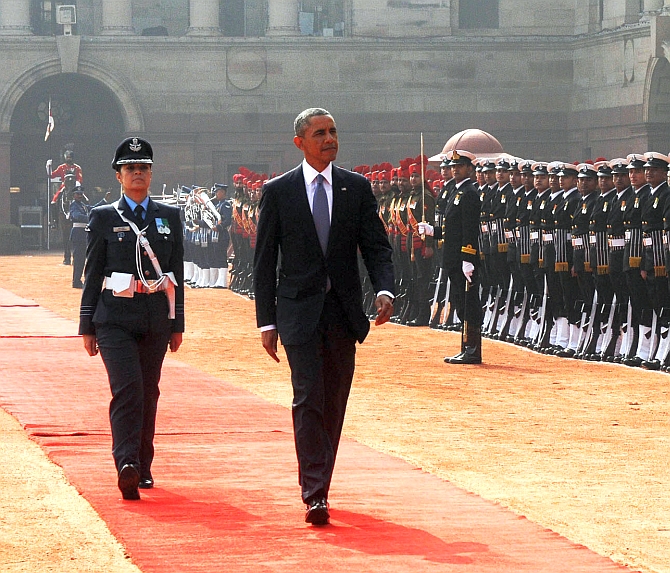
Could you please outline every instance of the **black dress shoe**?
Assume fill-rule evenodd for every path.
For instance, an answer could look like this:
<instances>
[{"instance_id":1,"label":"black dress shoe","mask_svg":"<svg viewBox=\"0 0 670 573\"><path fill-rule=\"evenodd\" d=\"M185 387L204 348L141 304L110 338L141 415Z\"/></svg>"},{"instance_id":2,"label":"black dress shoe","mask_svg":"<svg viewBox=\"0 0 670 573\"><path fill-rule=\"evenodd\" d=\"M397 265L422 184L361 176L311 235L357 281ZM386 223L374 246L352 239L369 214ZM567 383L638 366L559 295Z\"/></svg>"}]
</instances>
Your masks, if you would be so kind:
<instances>
[{"instance_id":1,"label":"black dress shoe","mask_svg":"<svg viewBox=\"0 0 670 573\"><path fill-rule=\"evenodd\" d=\"M140 498L138 487L140 480L139 470L133 464L127 464L123 466L118 475L118 486L122 494L124 500L139 500Z\"/></svg>"},{"instance_id":2,"label":"black dress shoe","mask_svg":"<svg viewBox=\"0 0 670 573\"><path fill-rule=\"evenodd\" d=\"M321 496L318 496L313 498L306 503L306 512L305 521L310 524L319 526L328 524L330 515L329 514L328 505L325 497Z\"/></svg>"},{"instance_id":3,"label":"black dress shoe","mask_svg":"<svg viewBox=\"0 0 670 573\"><path fill-rule=\"evenodd\" d=\"M413 320L412 320L407 323L407 326L414 327L424 327L429 325L429 320L421 319L417 318Z\"/></svg>"},{"instance_id":4,"label":"black dress shoe","mask_svg":"<svg viewBox=\"0 0 670 573\"><path fill-rule=\"evenodd\" d=\"M138 487L140 489L152 489L154 486L154 482L153 478L149 477L150 478L141 478L139 482Z\"/></svg>"},{"instance_id":5,"label":"black dress shoe","mask_svg":"<svg viewBox=\"0 0 670 573\"><path fill-rule=\"evenodd\" d=\"M660 370L661 366L661 361L659 360L648 360L646 361L642 361L640 365L643 368L649 370Z\"/></svg>"},{"instance_id":6,"label":"black dress shoe","mask_svg":"<svg viewBox=\"0 0 670 573\"><path fill-rule=\"evenodd\" d=\"M83 283L79 282L80 283L74 283L73 282L72 287L78 289L83 289Z\"/></svg>"}]
</instances>

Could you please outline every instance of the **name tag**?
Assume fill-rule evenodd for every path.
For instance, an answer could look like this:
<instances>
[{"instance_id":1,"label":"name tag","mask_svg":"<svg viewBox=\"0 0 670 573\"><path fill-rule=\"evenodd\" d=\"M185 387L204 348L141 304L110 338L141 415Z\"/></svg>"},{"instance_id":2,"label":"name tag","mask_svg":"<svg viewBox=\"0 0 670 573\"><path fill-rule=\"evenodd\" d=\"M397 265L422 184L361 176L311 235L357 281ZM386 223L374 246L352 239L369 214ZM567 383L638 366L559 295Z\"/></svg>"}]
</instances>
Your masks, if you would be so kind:
<instances>
[{"instance_id":1,"label":"name tag","mask_svg":"<svg viewBox=\"0 0 670 573\"><path fill-rule=\"evenodd\" d=\"M644 239L643 237L643 242L644 246L652 246L653 244L652 238L650 237L645 237Z\"/></svg>"},{"instance_id":2,"label":"name tag","mask_svg":"<svg viewBox=\"0 0 670 573\"><path fill-rule=\"evenodd\" d=\"M591 235L589 238L589 243L595 245L597 242L597 237L595 235Z\"/></svg>"},{"instance_id":3,"label":"name tag","mask_svg":"<svg viewBox=\"0 0 670 573\"><path fill-rule=\"evenodd\" d=\"M113 232L117 233L122 232L128 232L131 230L130 226L121 226L117 227L113 227Z\"/></svg>"},{"instance_id":4,"label":"name tag","mask_svg":"<svg viewBox=\"0 0 670 573\"><path fill-rule=\"evenodd\" d=\"M630 241L631 237L631 232L630 230L626 230L624 234L625 240L626 240Z\"/></svg>"},{"instance_id":5,"label":"name tag","mask_svg":"<svg viewBox=\"0 0 670 573\"><path fill-rule=\"evenodd\" d=\"M583 242L582 238L574 238L573 240L572 238L572 243L573 247L579 247L583 246Z\"/></svg>"}]
</instances>

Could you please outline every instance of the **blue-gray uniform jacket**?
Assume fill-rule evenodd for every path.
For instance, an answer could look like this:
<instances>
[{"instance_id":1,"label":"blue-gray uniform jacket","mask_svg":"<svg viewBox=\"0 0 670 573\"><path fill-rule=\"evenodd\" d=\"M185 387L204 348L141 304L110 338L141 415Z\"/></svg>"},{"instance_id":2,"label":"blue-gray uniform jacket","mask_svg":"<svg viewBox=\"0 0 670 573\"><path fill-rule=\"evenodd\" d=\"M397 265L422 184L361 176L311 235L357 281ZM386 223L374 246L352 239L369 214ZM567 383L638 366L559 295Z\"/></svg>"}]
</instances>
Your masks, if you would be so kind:
<instances>
[{"instance_id":1,"label":"blue-gray uniform jacket","mask_svg":"<svg viewBox=\"0 0 670 573\"><path fill-rule=\"evenodd\" d=\"M111 290L103 289L103 281L114 272L133 274L137 280L139 276L136 264L136 235L126 221L122 219L115 209L115 204L109 204L92 209L88 229L88 239L85 281L80 310L79 334L95 334L95 324L117 325L135 332L145 332L153 329L158 321L165 322L168 314L168 302L165 292L150 294L135 294L133 298L115 297ZM163 273L173 272L176 280L175 293L175 318L169 321L172 332L184 332L183 240L179 208L155 202L150 199L147 207L146 218L140 229L145 229L146 236L159 262ZM141 250L141 265L145 280L156 280L158 277L146 251ZM123 196L117 204L126 218L134 221L134 216Z\"/></svg>"},{"instance_id":2,"label":"blue-gray uniform jacket","mask_svg":"<svg viewBox=\"0 0 670 573\"><path fill-rule=\"evenodd\" d=\"M69 214L69 218L72 223L86 224L89 220L89 215L90 207L82 201L72 201L70 205ZM70 233L70 240L74 243L85 243L87 239L87 235L85 227L74 225Z\"/></svg>"}]
</instances>

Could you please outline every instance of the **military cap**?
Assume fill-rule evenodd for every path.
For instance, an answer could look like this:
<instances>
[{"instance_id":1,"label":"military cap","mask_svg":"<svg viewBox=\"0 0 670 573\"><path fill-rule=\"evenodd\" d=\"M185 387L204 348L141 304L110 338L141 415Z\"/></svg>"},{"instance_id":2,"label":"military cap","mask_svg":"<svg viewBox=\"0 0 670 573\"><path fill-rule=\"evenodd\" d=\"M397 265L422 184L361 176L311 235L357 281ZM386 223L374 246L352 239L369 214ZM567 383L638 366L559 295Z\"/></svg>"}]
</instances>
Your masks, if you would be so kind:
<instances>
[{"instance_id":1,"label":"military cap","mask_svg":"<svg viewBox=\"0 0 670 573\"><path fill-rule=\"evenodd\" d=\"M560 177L563 176L578 176L578 170L576 165L568 163L563 163L561 166L560 172L556 174Z\"/></svg>"},{"instance_id":2,"label":"military cap","mask_svg":"<svg viewBox=\"0 0 670 573\"><path fill-rule=\"evenodd\" d=\"M628 168L629 160L625 158L617 158L610 160L609 165L612 171L612 174L628 174Z\"/></svg>"},{"instance_id":3,"label":"military cap","mask_svg":"<svg viewBox=\"0 0 670 573\"><path fill-rule=\"evenodd\" d=\"M547 164L547 168L548 174L553 175L557 175L561 172L563 167L563 163L556 161L554 161Z\"/></svg>"},{"instance_id":4,"label":"military cap","mask_svg":"<svg viewBox=\"0 0 670 573\"><path fill-rule=\"evenodd\" d=\"M577 166L578 172L578 178L597 178L598 172L594 165L587 163L582 163Z\"/></svg>"},{"instance_id":5,"label":"military cap","mask_svg":"<svg viewBox=\"0 0 670 573\"><path fill-rule=\"evenodd\" d=\"M667 170L670 163L670 159L668 156L655 152L647 152L644 156L646 160L644 167L659 168Z\"/></svg>"},{"instance_id":6,"label":"military cap","mask_svg":"<svg viewBox=\"0 0 670 573\"><path fill-rule=\"evenodd\" d=\"M379 172L379 181L386 181L390 182L391 178L391 174L389 171L383 170Z\"/></svg>"},{"instance_id":7,"label":"military cap","mask_svg":"<svg viewBox=\"0 0 670 573\"><path fill-rule=\"evenodd\" d=\"M442 158L442 161L439 166L440 168L449 167L449 160L446 155Z\"/></svg>"},{"instance_id":8,"label":"military cap","mask_svg":"<svg viewBox=\"0 0 670 573\"><path fill-rule=\"evenodd\" d=\"M517 158L514 158L510 159L509 164L508 171L512 172L516 171L520 171L520 164L522 160Z\"/></svg>"},{"instance_id":9,"label":"military cap","mask_svg":"<svg viewBox=\"0 0 670 573\"><path fill-rule=\"evenodd\" d=\"M84 190L82 186L78 185L72 190L73 195L74 194L79 194L84 195Z\"/></svg>"},{"instance_id":10,"label":"military cap","mask_svg":"<svg viewBox=\"0 0 670 573\"><path fill-rule=\"evenodd\" d=\"M495 165L495 169L498 170L509 170L510 167L510 163L508 162L506 158L499 158L496 163Z\"/></svg>"},{"instance_id":11,"label":"military cap","mask_svg":"<svg viewBox=\"0 0 670 573\"><path fill-rule=\"evenodd\" d=\"M495 163L492 160L488 159L484 159L481 163L481 170L482 172L495 171L496 167Z\"/></svg>"},{"instance_id":12,"label":"military cap","mask_svg":"<svg viewBox=\"0 0 670 573\"><path fill-rule=\"evenodd\" d=\"M602 160L595 163L594 165L597 169L597 177L612 177L612 169L609 164L606 160Z\"/></svg>"},{"instance_id":13,"label":"military cap","mask_svg":"<svg viewBox=\"0 0 670 573\"><path fill-rule=\"evenodd\" d=\"M544 162L534 162L531 167L533 175L549 175L548 164Z\"/></svg>"},{"instance_id":14,"label":"military cap","mask_svg":"<svg viewBox=\"0 0 670 573\"><path fill-rule=\"evenodd\" d=\"M532 174L533 172L533 168L534 162L530 160L521 160L519 164L519 170L521 173L525 173Z\"/></svg>"},{"instance_id":15,"label":"military cap","mask_svg":"<svg viewBox=\"0 0 670 573\"><path fill-rule=\"evenodd\" d=\"M476 159L475 155L467 151L461 150L453 150L448 152L447 156L450 161L449 166L457 165L471 165L472 161Z\"/></svg>"},{"instance_id":16,"label":"military cap","mask_svg":"<svg viewBox=\"0 0 670 573\"><path fill-rule=\"evenodd\" d=\"M136 164L140 163L147 164L153 164L153 151L151 146L147 140L135 137L125 139L117 148L112 163L112 169L119 170L121 165L126 164Z\"/></svg>"},{"instance_id":17,"label":"military cap","mask_svg":"<svg viewBox=\"0 0 670 573\"><path fill-rule=\"evenodd\" d=\"M418 163L411 163L409 167L409 174L420 174L421 172L421 165Z\"/></svg>"},{"instance_id":18,"label":"military cap","mask_svg":"<svg viewBox=\"0 0 670 573\"><path fill-rule=\"evenodd\" d=\"M644 155L640 154L630 154L627 156L628 164L628 169L642 169L646 163L646 159Z\"/></svg>"}]
</instances>

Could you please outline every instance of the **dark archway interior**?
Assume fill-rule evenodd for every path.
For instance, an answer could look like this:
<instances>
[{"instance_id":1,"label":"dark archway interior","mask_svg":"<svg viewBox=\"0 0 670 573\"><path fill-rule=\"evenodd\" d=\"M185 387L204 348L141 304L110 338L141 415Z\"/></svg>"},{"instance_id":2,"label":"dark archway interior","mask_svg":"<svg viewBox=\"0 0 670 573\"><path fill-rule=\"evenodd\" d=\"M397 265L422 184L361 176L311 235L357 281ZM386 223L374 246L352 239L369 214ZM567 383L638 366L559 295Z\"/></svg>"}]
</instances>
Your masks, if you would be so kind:
<instances>
[{"instance_id":1,"label":"dark archway interior","mask_svg":"<svg viewBox=\"0 0 670 573\"><path fill-rule=\"evenodd\" d=\"M94 79L77 74L59 74L42 80L27 90L16 105L11 122L11 186L20 188L20 193L12 195L12 222L16 223L18 206L44 206L47 202L47 175L45 166L48 159L52 159L54 168L63 162L63 152L67 146L74 148L74 161L82 167L83 183L90 201L94 202L103 194L95 189L116 189L118 185L111 167L111 161L116 147L124 134L124 123L121 107L115 95L105 86ZM44 141L48 120L48 106L50 98L55 125L48 141Z\"/></svg>"}]
</instances>

